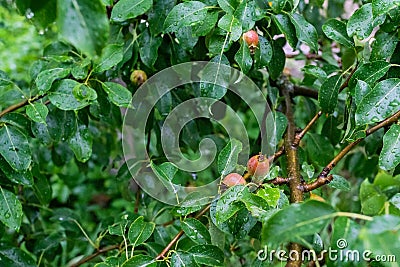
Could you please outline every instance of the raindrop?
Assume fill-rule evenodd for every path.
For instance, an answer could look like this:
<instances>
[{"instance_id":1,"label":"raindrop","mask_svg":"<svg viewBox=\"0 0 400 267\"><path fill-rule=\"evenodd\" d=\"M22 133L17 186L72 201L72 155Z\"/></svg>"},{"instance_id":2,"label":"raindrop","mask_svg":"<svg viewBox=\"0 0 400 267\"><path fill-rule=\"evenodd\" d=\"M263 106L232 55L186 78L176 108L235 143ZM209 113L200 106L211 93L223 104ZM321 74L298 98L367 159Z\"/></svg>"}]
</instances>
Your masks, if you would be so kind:
<instances>
[{"instance_id":1,"label":"raindrop","mask_svg":"<svg viewBox=\"0 0 400 267\"><path fill-rule=\"evenodd\" d=\"M374 116L371 120L373 122L379 122L380 121L378 117Z\"/></svg>"}]
</instances>

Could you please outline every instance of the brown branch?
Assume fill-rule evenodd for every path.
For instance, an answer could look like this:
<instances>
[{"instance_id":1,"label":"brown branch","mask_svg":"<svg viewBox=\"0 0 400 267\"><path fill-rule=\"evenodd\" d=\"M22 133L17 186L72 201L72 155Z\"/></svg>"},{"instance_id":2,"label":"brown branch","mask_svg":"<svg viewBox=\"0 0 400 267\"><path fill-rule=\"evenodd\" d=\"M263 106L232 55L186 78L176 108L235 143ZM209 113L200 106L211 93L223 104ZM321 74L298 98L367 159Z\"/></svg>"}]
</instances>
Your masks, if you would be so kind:
<instances>
[{"instance_id":1,"label":"brown branch","mask_svg":"<svg viewBox=\"0 0 400 267\"><path fill-rule=\"evenodd\" d=\"M121 246L118 244L119 245L114 245L103 248L98 250L94 253L82 259L76 263L71 265L70 267L77 267L87 262L100 255L112 250L117 249Z\"/></svg>"},{"instance_id":2,"label":"brown branch","mask_svg":"<svg viewBox=\"0 0 400 267\"><path fill-rule=\"evenodd\" d=\"M266 181L265 183L267 183L275 185L279 185L288 184L290 180L288 179L290 178L277 177L271 180Z\"/></svg>"},{"instance_id":3,"label":"brown branch","mask_svg":"<svg viewBox=\"0 0 400 267\"><path fill-rule=\"evenodd\" d=\"M339 93L340 92L346 88L347 87L350 80L356 70L357 70L358 64L357 64L353 70L351 72L339 89Z\"/></svg>"},{"instance_id":4,"label":"brown branch","mask_svg":"<svg viewBox=\"0 0 400 267\"><path fill-rule=\"evenodd\" d=\"M333 179L332 175L328 175L332 170L345 155L350 151L358 144L368 136L372 134L378 130L382 128L390 125L398 121L400 117L400 110L394 114L376 125L370 128L366 131L366 135L364 138L360 138L353 142L349 144L337 154L333 160L322 170L318 177L315 181L308 184L304 184L299 187L304 191L302 192L308 192L316 189L324 185L329 183Z\"/></svg>"},{"instance_id":5,"label":"brown branch","mask_svg":"<svg viewBox=\"0 0 400 267\"><path fill-rule=\"evenodd\" d=\"M296 127L294 121L294 116L292 108L292 104L290 94L291 85L288 80L283 77L283 82L280 88L285 98L286 116L288 120L288 124L286 133L285 138L285 148L287 160L287 167L289 183L290 193L290 199L291 203L297 203L303 201L303 192L300 187L301 183L301 179L299 165L299 161L297 151L298 146L294 145L295 138L296 134ZM296 259L290 259L286 265L286 266L291 267L300 267L302 263L302 259L300 257ZM291 243L289 250L291 251L295 251L297 255L301 255L302 249L302 245L295 243Z\"/></svg>"},{"instance_id":6,"label":"brown branch","mask_svg":"<svg viewBox=\"0 0 400 267\"><path fill-rule=\"evenodd\" d=\"M285 149L284 146L281 146L273 155L268 158L270 165L281 156L285 153Z\"/></svg>"},{"instance_id":7,"label":"brown branch","mask_svg":"<svg viewBox=\"0 0 400 267\"><path fill-rule=\"evenodd\" d=\"M0 118L7 114L16 110L28 104L28 100L24 100L26 101L23 101L19 103L13 105L7 108L0 112Z\"/></svg>"},{"instance_id":8,"label":"brown branch","mask_svg":"<svg viewBox=\"0 0 400 267\"><path fill-rule=\"evenodd\" d=\"M311 89L299 86L294 86L293 96L303 96L310 97L314 99L318 99L318 91Z\"/></svg>"},{"instance_id":9,"label":"brown branch","mask_svg":"<svg viewBox=\"0 0 400 267\"><path fill-rule=\"evenodd\" d=\"M319 118L322 114L322 111L319 111L311 120L307 125L300 133L296 134L293 144L293 145L298 146L300 142L300 141L304 136L310 129Z\"/></svg>"},{"instance_id":10,"label":"brown branch","mask_svg":"<svg viewBox=\"0 0 400 267\"><path fill-rule=\"evenodd\" d=\"M155 259L158 260L165 257L165 255L179 239L184 233L183 229L176 234L176 235L164 249L157 255ZM209 210L210 206L209 204L207 207L206 207L195 216L196 219L200 218L202 216Z\"/></svg>"}]
</instances>

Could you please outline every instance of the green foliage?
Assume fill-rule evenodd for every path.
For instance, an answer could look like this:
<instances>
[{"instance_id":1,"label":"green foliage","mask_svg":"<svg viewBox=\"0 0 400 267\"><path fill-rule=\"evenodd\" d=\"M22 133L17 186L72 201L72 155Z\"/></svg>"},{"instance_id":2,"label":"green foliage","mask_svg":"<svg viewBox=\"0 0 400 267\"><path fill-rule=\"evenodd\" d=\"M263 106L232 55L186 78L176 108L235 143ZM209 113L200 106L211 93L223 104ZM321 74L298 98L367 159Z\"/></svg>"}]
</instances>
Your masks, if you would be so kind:
<instances>
[{"instance_id":1,"label":"green foliage","mask_svg":"<svg viewBox=\"0 0 400 267\"><path fill-rule=\"evenodd\" d=\"M283 266L279 258L260 259L260 253L266 248L289 252L291 242L299 244L305 249L321 253L322 249L372 251L370 265L380 254L399 258L400 192L400 71L400 2L396 0L355 1L357 8L349 13L341 0L328 1L327 8L322 1L272 0L187 0L93 0L43 1L15 0L2 2L0 8L0 187L0 266L239 266ZM269 173L256 185L246 170L247 159L260 152L270 159ZM244 176L247 183L230 187L221 184L221 179L234 172ZM336 260L326 257L326 266L362 266L366 261ZM258 33L257 47L249 47L241 36L250 29ZM156 76L166 70L170 71L168 76L158 81ZM130 77L133 70L140 70L141 76ZM379 266L395 266L393 262L381 262ZM172 117L177 118L177 126L170 122ZM142 127L140 136L134 127Z\"/></svg>"}]
</instances>

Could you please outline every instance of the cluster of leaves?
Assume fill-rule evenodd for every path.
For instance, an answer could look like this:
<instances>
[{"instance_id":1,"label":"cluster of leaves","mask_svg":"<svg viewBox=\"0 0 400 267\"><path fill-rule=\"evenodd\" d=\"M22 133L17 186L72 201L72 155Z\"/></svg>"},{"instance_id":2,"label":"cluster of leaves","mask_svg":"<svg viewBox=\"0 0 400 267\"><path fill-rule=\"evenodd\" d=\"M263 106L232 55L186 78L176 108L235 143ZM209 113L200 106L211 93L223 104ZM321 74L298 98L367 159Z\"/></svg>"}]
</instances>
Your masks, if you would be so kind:
<instances>
[{"instance_id":1,"label":"cluster of leaves","mask_svg":"<svg viewBox=\"0 0 400 267\"><path fill-rule=\"evenodd\" d=\"M348 20L342 19L343 1L329 1L325 8L322 1L284 0L210 0L188 1L166 0L54 0L41 1L17 0L11 2L51 43L44 47L42 57L31 64L27 84L14 80L4 71L0 75L0 266L63 266L67 265L108 266L235 266L264 266L272 263L256 257L264 247L285 249L286 243L295 242L318 253L329 247L338 248L338 239L346 239L349 245L346 249L371 250L375 255L393 255L399 260L400 190L400 127L395 118L370 135L370 127L398 113L400 104L400 46L399 42L400 4L398 0L380 0L364 1ZM286 185L270 185L272 179L288 176L286 157L278 158L261 187L237 185L214 197L209 209L200 205L172 207L157 201L142 192L133 181L123 158L120 137L123 109L131 108L132 95L138 87L129 80L132 70L142 69L150 76L170 66L188 61L209 61L238 68L260 86L273 109L266 122L275 121L277 130L272 146L280 148L290 118L283 114L284 104L280 79L283 72L290 77L290 69L284 69L287 62L305 63L301 77L291 77L295 124L303 129L320 109L325 115L313 125L297 149L305 184L318 180L319 174L349 142L357 142L360 146L336 166L330 187L322 187L305 194L305 198L324 198L325 202L310 200L289 205L290 188ZM161 126L172 109L188 99L203 96L222 101L233 108L246 126L252 153L260 151L260 127L246 103L223 87L207 84L186 84L162 96L147 121L149 164L156 173L161 171L163 180L182 185L202 185L234 171L243 173L246 169L237 162L242 143L231 139L213 120L195 119L184 126L180 143L181 152L189 159L197 159L199 142L206 137L214 139L219 157L207 169L195 174L183 172L167 161L161 143ZM252 28L259 33L259 44L253 54L240 36ZM338 263L325 260L328 266L360 266L350 259ZM319 96L314 99L295 92L301 86ZM289 59L284 53L293 49L295 56ZM56 28L59 37L53 42ZM390 267L391 262L377 264ZM102 253L106 257L92 259ZM201 210L198 216L190 215Z\"/></svg>"}]
</instances>

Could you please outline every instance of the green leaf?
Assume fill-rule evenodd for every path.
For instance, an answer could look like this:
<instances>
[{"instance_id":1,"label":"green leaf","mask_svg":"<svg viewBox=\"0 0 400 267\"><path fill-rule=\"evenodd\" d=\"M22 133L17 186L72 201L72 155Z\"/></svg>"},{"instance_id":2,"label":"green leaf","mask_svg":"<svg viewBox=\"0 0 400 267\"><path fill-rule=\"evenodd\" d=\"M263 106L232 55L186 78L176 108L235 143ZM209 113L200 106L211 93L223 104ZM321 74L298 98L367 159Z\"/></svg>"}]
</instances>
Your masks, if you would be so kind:
<instances>
[{"instance_id":1,"label":"green leaf","mask_svg":"<svg viewBox=\"0 0 400 267\"><path fill-rule=\"evenodd\" d=\"M177 267L198 267L198 265L195 261L191 254L186 252L181 251L177 251L172 254L171 261L172 266Z\"/></svg>"},{"instance_id":2,"label":"green leaf","mask_svg":"<svg viewBox=\"0 0 400 267\"><path fill-rule=\"evenodd\" d=\"M357 108L355 117L357 125L363 125L378 122L384 119L393 114L398 110L400 103L400 79L396 78L392 78L380 82L371 90L368 93L362 100L360 104Z\"/></svg>"},{"instance_id":3,"label":"green leaf","mask_svg":"<svg viewBox=\"0 0 400 267\"><path fill-rule=\"evenodd\" d=\"M6 245L2 245L0 249L0 265L3 266L24 267L33 267L37 266L37 265L30 255L28 254L23 250L17 247L11 247Z\"/></svg>"},{"instance_id":4,"label":"green leaf","mask_svg":"<svg viewBox=\"0 0 400 267\"><path fill-rule=\"evenodd\" d=\"M192 27L184 27L179 31L175 33L178 40L179 41L179 45L184 49L188 51L192 51L194 46L195 46L198 41L198 37L194 36L192 32Z\"/></svg>"},{"instance_id":5,"label":"green leaf","mask_svg":"<svg viewBox=\"0 0 400 267\"><path fill-rule=\"evenodd\" d=\"M218 247L211 245L196 245L198 246L191 247L188 251L192 256L198 264L203 264L207 266L223 266L224 260L224 253Z\"/></svg>"},{"instance_id":6,"label":"green leaf","mask_svg":"<svg viewBox=\"0 0 400 267\"><path fill-rule=\"evenodd\" d=\"M346 24L343 22L336 19L329 19L323 24L322 29L324 33L328 38L333 40L340 44L344 45L345 47L352 48L354 47L354 41L347 35Z\"/></svg>"},{"instance_id":7,"label":"green leaf","mask_svg":"<svg viewBox=\"0 0 400 267\"><path fill-rule=\"evenodd\" d=\"M20 226L22 221L23 212L21 203L15 195L9 191L4 189L0 186L0 221L6 225L8 227L13 229L17 231L19 231Z\"/></svg>"},{"instance_id":8,"label":"green leaf","mask_svg":"<svg viewBox=\"0 0 400 267\"><path fill-rule=\"evenodd\" d=\"M389 11L398 7L400 7L400 1L398 0L372 0L372 13L374 17L375 17L379 16L383 14L387 14Z\"/></svg>"},{"instance_id":9,"label":"green leaf","mask_svg":"<svg viewBox=\"0 0 400 267\"><path fill-rule=\"evenodd\" d=\"M382 60L386 60L391 58L396 48L397 44L399 40L398 35L396 32L389 33L383 32L379 32L375 35L375 39L372 44L372 48L370 57L370 61Z\"/></svg>"},{"instance_id":10,"label":"green leaf","mask_svg":"<svg viewBox=\"0 0 400 267\"><path fill-rule=\"evenodd\" d=\"M46 205L49 204L52 199L52 189L50 184L47 178L39 170L37 165L36 165L32 168L32 172L34 176L34 179L33 190L37 198L42 205Z\"/></svg>"},{"instance_id":11,"label":"green leaf","mask_svg":"<svg viewBox=\"0 0 400 267\"><path fill-rule=\"evenodd\" d=\"M365 95L371 90L368 84L368 83L365 82L361 80L358 80L355 89L354 98L356 106L360 105L361 102Z\"/></svg>"},{"instance_id":12,"label":"green leaf","mask_svg":"<svg viewBox=\"0 0 400 267\"><path fill-rule=\"evenodd\" d=\"M380 154L379 159L379 165L381 169L388 170L393 170L396 166L400 164L400 125L394 123L390 128L385 134L383 138L383 147Z\"/></svg>"},{"instance_id":13,"label":"green leaf","mask_svg":"<svg viewBox=\"0 0 400 267\"><path fill-rule=\"evenodd\" d=\"M156 37L150 34L150 31L147 29L143 31L138 39L139 44L140 48L139 51L140 57L142 61L147 67L152 68L158 57L158 49L160 46L162 42L162 38L158 36Z\"/></svg>"},{"instance_id":14,"label":"green leaf","mask_svg":"<svg viewBox=\"0 0 400 267\"><path fill-rule=\"evenodd\" d=\"M48 91L55 80L59 79L64 78L70 73L70 69L60 68L53 68L55 69L51 69L45 70L39 73L39 74L35 80L35 82L39 91L39 94L42 95Z\"/></svg>"},{"instance_id":15,"label":"green leaf","mask_svg":"<svg viewBox=\"0 0 400 267\"><path fill-rule=\"evenodd\" d=\"M251 68L252 66L253 60L251 56L249 47L248 46L245 42L242 42L240 47L236 54L235 55L235 60L238 64L241 70L244 74L247 74Z\"/></svg>"},{"instance_id":16,"label":"green leaf","mask_svg":"<svg viewBox=\"0 0 400 267\"><path fill-rule=\"evenodd\" d=\"M398 193L392 197L392 198L388 201L392 204L398 209L400 210L400 193Z\"/></svg>"},{"instance_id":17,"label":"green leaf","mask_svg":"<svg viewBox=\"0 0 400 267\"><path fill-rule=\"evenodd\" d=\"M205 4L201 2L197 1L192 1L181 3L175 6L168 15L164 23L164 33L171 32L176 32L180 30L180 28L187 26L192 26L203 21L207 15L207 8Z\"/></svg>"},{"instance_id":18,"label":"green leaf","mask_svg":"<svg viewBox=\"0 0 400 267\"><path fill-rule=\"evenodd\" d=\"M33 178L32 174L30 170L22 171L15 171L6 161L1 155L0 157L0 168L8 179L14 183L23 185L27 186L31 186L35 183L33 183Z\"/></svg>"},{"instance_id":19,"label":"green leaf","mask_svg":"<svg viewBox=\"0 0 400 267\"><path fill-rule=\"evenodd\" d=\"M218 201L216 207L216 216L215 214L216 222L219 224L223 223L231 217L244 206L240 201L244 194L250 193L247 187L241 185L237 185L228 189L221 197Z\"/></svg>"},{"instance_id":20,"label":"green leaf","mask_svg":"<svg viewBox=\"0 0 400 267\"><path fill-rule=\"evenodd\" d=\"M361 40L366 38L371 34L374 27L374 19L372 15L372 8L370 3L363 5L353 13L349 20L347 24L347 34L351 37L355 35Z\"/></svg>"},{"instance_id":21,"label":"green leaf","mask_svg":"<svg viewBox=\"0 0 400 267\"><path fill-rule=\"evenodd\" d=\"M318 52L318 34L314 26L307 21L304 17L299 14L295 13L293 13L288 15L293 24L296 30L296 34L299 40L303 42L309 46L314 52Z\"/></svg>"},{"instance_id":22,"label":"green leaf","mask_svg":"<svg viewBox=\"0 0 400 267\"><path fill-rule=\"evenodd\" d=\"M155 36L163 32L163 25L166 18L168 14L172 9L175 5L176 1L174 0L155 0L152 7L148 13L147 13L149 25L149 28L152 35Z\"/></svg>"},{"instance_id":23,"label":"green leaf","mask_svg":"<svg viewBox=\"0 0 400 267\"><path fill-rule=\"evenodd\" d=\"M266 200L269 206L274 207L276 207L280 198L280 192L279 188L266 187L257 191L257 196L259 196Z\"/></svg>"},{"instance_id":24,"label":"green leaf","mask_svg":"<svg viewBox=\"0 0 400 267\"><path fill-rule=\"evenodd\" d=\"M46 122L46 118L48 114L48 110L47 106L42 103L38 102L34 102L36 103L30 103L26 108L26 113L32 120L36 122L45 124Z\"/></svg>"},{"instance_id":25,"label":"green leaf","mask_svg":"<svg viewBox=\"0 0 400 267\"><path fill-rule=\"evenodd\" d=\"M140 216L130 225L128 233L128 238L132 246L137 246L145 242L151 236L153 232L155 227L155 223L144 222L144 217Z\"/></svg>"},{"instance_id":26,"label":"green leaf","mask_svg":"<svg viewBox=\"0 0 400 267\"><path fill-rule=\"evenodd\" d=\"M69 146L74 153L78 161L83 162L85 162L91 157L92 153L92 145L93 139L89 131L88 127L84 124L79 124L75 132L70 138L68 142Z\"/></svg>"},{"instance_id":27,"label":"green leaf","mask_svg":"<svg viewBox=\"0 0 400 267\"><path fill-rule=\"evenodd\" d=\"M273 125L273 127L266 127L266 136L268 141L269 139L268 146L270 149L270 151L275 151L276 147L282 138L284 133L286 130L288 122L286 117L283 113L279 112L275 111L277 112L269 112L266 119L266 125Z\"/></svg>"},{"instance_id":28,"label":"green leaf","mask_svg":"<svg viewBox=\"0 0 400 267\"><path fill-rule=\"evenodd\" d=\"M272 58L273 53L273 49L270 43L265 37L261 36L259 36L259 43L254 55L255 66L257 69L261 69L269 64ZM243 45L244 41L242 44Z\"/></svg>"},{"instance_id":29,"label":"green leaf","mask_svg":"<svg viewBox=\"0 0 400 267\"><path fill-rule=\"evenodd\" d=\"M48 135L55 141L64 141L70 137L74 133L76 129L76 122L75 115L73 111L66 111L58 109L59 108L51 108L46 120L47 124L47 129L42 128L38 128L38 133L45 139L42 141L46 141ZM45 126L44 124L39 124Z\"/></svg>"},{"instance_id":30,"label":"green leaf","mask_svg":"<svg viewBox=\"0 0 400 267\"><path fill-rule=\"evenodd\" d=\"M157 177L167 189L168 191L172 192L176 192L175 185L172 181L177 171L178 170L176 166L169 162L166 162L158 166L152 161L151 160L150 165L150 166Z\"/></svg>"},{"instance_id":31,"label":"green leaf","mask_svg":"<svg viewBox=\"0 0 400 267\"><path fill-rule=\"evenodd\" d=\"M244 1L240 3L240 4L237 8L234 13L234 17L238 19L241 23L243 32L246 32L253 28L255 24L255 18L256 20L255 14L254 16L255 12L256 5L254 1Z\"/></svg>"},{"instance_id":32,"label":"green leaf","mask_svg":"<svg viewBox=\"0 0 400 267\"><path fill-rule=\"evenodd\" d=\"M140 254L130 258L121 265L121 267L156 267L157 265L157 264L156 260L152 257L145 255Z\"/></svg>"},{"instance_id":33,"label":"green leaf","mask_svg":"<svg viewBox=\"0 0 400 267\"><path fill-rule=\"evenodd\" d=\"M210 98L219 99L223 97L226 94L229 83L231 68L228 60L225 55L220 56L216 56L210 60L210 64L207 64L202 71L200 86L200 94L202 97L206 97Z\"/></svg>"},{"instance_id":34,"label":"green leaf","mask_svg":"<svg viewBox=\"0 0 400 267\"><path fill-rule=\"evenodd\" d=\"M352 76L349 81L349 88L353 88L356 86L357 80L361 80L367 83L371 86L382 77L383 77L390 67L390 63L389 63L385 61L372 61L374 62L365 63L359 66Z\"/></svg>"},{"instance_id":35,"label":"green leaf","mask_svg":"<svg viewBox=\"0 0 400 267\"><path fill-rule=\"evenodd\" d=\"M343 177L338 175L333 175L333 180L327 185L333 188L345 191L350 191L351 187L350 183Z\"/></svg>"},{"instance_id":36,"label":"green leaf","mask_svg":"<svg viewBox=\"0 0 400 267\"><path fill-rule=\"evenodd\" d=\"M218 22L218 27L224 30L230 34L230 41L235 41L239 40L242 34L242 25L240 21L235 17L231 14L225 14Z\"/></svg>"},{"instance_id":37,"label":"green leaf","mask_svg":"<svg viewBox=\"0 0 400 267\"><path fill-rule=\"evenodd\" d=\"M111 82L104 82L106 83L102 83L102 87L106 92L108 95L109 100L116 105L120 107L128 107L131 105L132 95L130 91L128 89L117 83Z\"/></svg>"},{"instance_id":38,"label":"green leaf","mask_svg":"<svg viewBox=\"0 0 400 267\"><path fill-rule=\"evenodd\" d=\"M110 69L117 64L122 61L123 57L123 46L119 44L109 44L103 49L102 54L94 68L95 73L96 72L102 72Z\"/></svg>"},{"instance_id":39,"label":"green leaf","mask_svg":"<svg viewBox=\"0 0 400 267\"><path fill-rule=\"evenodd\" d=\"M91 102L84 101L80 101L74 97L73 91L75 87L80 88L81 84L73 80L69 79L64 79L56 82L53 86L54 90L48 94L49 99L52 104L58 108L62 110L76 110L81 109L89 105Z\"/></svg>"},{"instance_id":40,"label":"green leaf","mask_svg":"<svg viewBox=\"0 0 400 267\"><path fill-rule=\"evenodd\" d=\"M218 4L222 9L223 10L228 14L233 14L237 7L238 7L239 1L237 0L218 0Z\"/></svg>"},{"instance_id":41,"label":"green leaf","mask_svg":"<svg viewBox=\"0 0 400 267\"><path fill-rule=\"evenodd\" d=\"M370 215L376 215L380 213L384 210L384 207L387 197L381 193L378 187L374 184L369 183L368 179L365 179L362 183L360 187L360 193L361 207L361 211L363 214Z\"/></svg>"},{"instance_id":42,"label":"green leaf","mask_svg":"<svg viewBox=\"0 0 400 267\"><path fill-rule=\"evenodd\" d=\"M183 221L182 221L181 225L182 229L185 233L191 240L198 244L204 244L211 243L211 237L209 232L205 225L200 222L199 220L192 218L188 218Z\"/></svg>"},{"instance_id":43,"label":"green leaf","mask_svg":"<svg viewBox=\"0 0 400 267\"><path fill-rule=\"evenodd\" d=\"M284 208L276 213L268 220L265 223L262 230L262 239L264 243L276 245L281 244L285 242L294 240L299 237L303 237L317 233L328 224L332 217L331 216L334 210L331 206L323 202L311 200L312 201L307 201L300 204L296 203Z\"/></svg>"},{"instance_id":44,"label":"green leaf","mask_svg":"<svg viewBox=\"0 0 400 267\"><path fill-rule=\"evenodd\" d=\"M0 130L0 153L12 168L17 171L23 171L27 170L30 165L31 161L31 152L28 141L27 137L18 129L16 127L4 125Z\"/></svg>"},{"instance_id":45,"label":"green leaf","mask_svg":"<svg viewBox=\"0 0 400 267\"><path fill-rule=\"evenodd\" d=\"M306 141L307 145L306 149L308 154L312 161L313 161L318 164L318 165L323 166L327 165L333 157L334 155L334 149L332 145L326 137L324 136L318 135L320 134L309 133L306 137Z\"/></svg>"},{"instance_id":46,"label":"green leaf","mask_svg":"<svg viewBox=\"0 0 400 267\"><path fill-rule=\"evenodd\" d=\"M285 6L285 5L287 1L288 0L270 0L272 1L267 1L268 5L271 5L272 10L276 13L281 13L281 12Z\"/></svg>"},{"instance_id":47,"label":"green leaf","mask_svg":"<svg viewBox=\"0 0 400 267\"><path fill-rule=\"evenodd\" d=\"M278 27L280 31L284 34L286 39L290 46L294 49L297 47L298 39L296 35L296 29L287 14L276 14L278 15L273 15L272 18L275 23Z\"/></svg>"},{"instance_id":48,"label":"green leaf","mask_svg":"<svg viewBox=\"0 0 400 267\"><path fill-rule=\"evenodd\" d=\"M336 75L329 77L321 86L321 88L318 95L318 98L321 109L324 113L332 113L335 109L337 105L339 92L340 86L341 88L342 80L341 75Z\"/></svg>"},{"instance_id":49,"label":"green leaf","mask_svg":"<svg viewBox=\"0 0 400 267\"><path fill-rule=\"evenodd\" d=\"M272 52L272 57L268 65L268 68L269 74L272 80L276 80L281 74L284 68L286 60L286 56L284 51L283 50L281 45L275 40L272 44L273 54Z\"/></svg>"},{"instance_id":50,"label":"green leaf","mask_svg":"<svg viewBox=\"0 0 400 267\"><path fill-rule=\"evenodd\" d=\"M238 159L238 155L242 150L242 143L239 141L235 139L231 139L229 143L222 149L218 156L218 160L217 164L218 168L218 172L223 176L227 175L235 170Z\"/></svg>"},{"instance_id":51,"label":"green leaf","mask_svg":"<svg viewBox=\"0 0 400 267\"><path fill-rule=\"evenodd\" d=\"M204 36L208 34L215 26L218 20L218 12L208 12L204 20L203 19L203 23L193 25L192 28L192 32L193 36Z\"/></svg>"},{"instance_id":52,"label":"green leaf","mask_svg":"<svg viewBox=\"0 0 400 267\"><path fill-rule=\"evenodd\" d=\"M100 0L57 0L57 24L59 32L64 39L89 56L100 55L103 47L105 46L108 39L109 31L109 24L105 7Z\"/></svg>"},{"instance_id":53,"label":"green leaf","mask_svg":"<svg viewBox=\"0 0 400 267\"><path fill-rule=\"evenodd\" d=\"M131 19L143 14L151 8L153 4L153 0L137 0L132 2L131 0L119 0L115 5L112 10L111 16L111 20L115 22L122 22L126 20Z\"/></svg>"}]
</instances>

